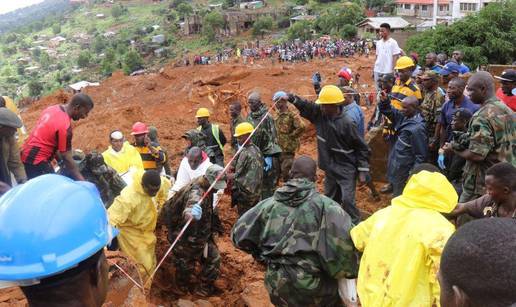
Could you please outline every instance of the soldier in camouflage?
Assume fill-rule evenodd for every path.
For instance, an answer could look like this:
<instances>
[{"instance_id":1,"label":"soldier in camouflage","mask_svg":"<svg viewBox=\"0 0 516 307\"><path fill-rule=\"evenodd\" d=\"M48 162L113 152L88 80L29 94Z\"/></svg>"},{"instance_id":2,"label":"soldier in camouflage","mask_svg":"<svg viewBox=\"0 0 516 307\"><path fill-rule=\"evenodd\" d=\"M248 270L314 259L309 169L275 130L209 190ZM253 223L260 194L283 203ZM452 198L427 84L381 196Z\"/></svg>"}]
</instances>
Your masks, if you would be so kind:
<instances>
[{"instance_id":1,"label":"soldier in camouflage","mask_svg":"<svg viewBox=\"0 0 516 307\"><path fill-rule=\"evenodd\" d=\"M252 138L253 143L259 148L264 158L264 168L262 188L262 200L272 196L277 185L280 173L279 157L281 153L281 149L278 143L277 134L273 117L268 113L267 109L262 103L260 94L257 92L253 92L248 96L248 101L251 112L247 117L246 121L257 127L263 117L266 116L265 120L263 121L254 134Z\"/></svg>"},{"instance_id":2,"label":"soldier in camouflage","mask_svg":"<svg viewBox=\"0 0 516 307\"><path fill-rule=\"evenodd\" d=\"M234 137L235 131L236 126L241 123L245 121L241 114L241 111L242 107L240 102L239 101L235 101L229 105L229 110L231 121L230 121L231 143L231 148L232 148L234 154L238 149L238 142L236 137Z\"/></svg>"},{"instance_id":3,"label":"soldier in camouflage","mask_svg":"<svg viewBox=\"0 0 516 307\"><path fill-rule=\"evenodd\" d=\"M420 106L421 114L425 121L426 125L427 136L429 141L429 151L427 159L428 162L435 164L436 162L439 143L440 126L438 126L438 119L440 118L441 108L444 103L445 97L439 89L438 87L439 79L438 75L435 71L429 70L422 75L421 80L424 91L424 96L423 101Z\"/></svg>"},{"instance_id":4,"label":"soldier in camouflage","mask_svg":"<svg viewBox=\"0 0 516 307\"><path fill-rule=\"evenodd\" d=\"M206 151L206 139L207 139L206 135L202 132L196 129L191 129L184 133L185 134L181 137L186 140L187 144L187 145L184 152L184 156L186 156L190 148L194 147L198 147L202 149L205 153Z\"/></svg>"},{"instance_id":5,"label":"soldier in camouflage","mask_svg":"<svg viewBox=\"0 0 516 307\"><path fill-rule=\"evenodd\" d=\"M300 145L300 137L304 131L304 127L300 119L291 111L288 108L287 102L284 100L279 100L276 105L276 108L278 112L275 118L275 123L278 134L278 142L282 151L280 158L281 179L285 182L288 180L289 173L296 153Z\"/></svg>"},{"instance_id":6,"label":"soldier in camouflage","mask_svg":"<svg viewBox=\"0 0 516 307\"><path fill-rule=\"evenodd\" d=\"M222 178L215 183L214 188L208 191L210 185L214 183L217 177L223 169L218 165L212 165L207 170L205 175L195 179L176 193L165 205L162 211L162 217L168 229L168 239L172 243L179 234L186 221L192 217L192 208L198 205L203 209L199 220L193 220L175 247L173 260L176 270L175 279L178 293L183 294L193 290L196 295L207 296L215 292L214 281L219 277L220 267L220 256L216 245L213 239L213 235L215 231L214 218L213 198L217 190L226 188L225 178ZM200 283L195 289L191 289L191 276L195 276L195 268L197 262L201 265ZM202 199L203 194L207 195Z\"/></svg>"},{"instance_id":7,"label":"soldier in camouflage","mask_svg":"<svg viewBox=\"0 0 516 307\"><path fill-rule=\"evenodd\" d=\"M261 196L261 192L263 172L263 157L258 147L252 143L251 139L244 145L244 143L252 132L252 126L249 126L251 130L243 131L239 131L251 124L246 122L238 125L234 137L237 138L239 146L243 146L243 148L234 163L234 173L229 176L233 178L233 183L231 188L232 202L232 206L236 206L240 217L242 215L248 210L256 205L260 200Z\"/></svg>"},{"instance_id":8,"label":"soldier in camouflage","mask_svg":"<svg viewBox=\"0 0 516 307\"><path fill-rule=\"evenodd\" d=\"M461 151L453 149L452 144L446 143L443 147L444 151L448 153L453 152L466 160L463 178L463 192L460 197L459 202L466 202L472 200L481 196L485 193L484 189L485 185L484 179L486 170L491 166L499 162L506 162L516 165L516 117L513 111L495 97L494 80L492 76L486 72L477 72L468 80L467 89L470 94L470 99L476 104L481 104L480 109L474 114L468 127L469 145L467 149Z\"/></svg>"},{"instance_id":9,"label":"soldier in camouflage","mask_svg":"<svg viewBox=\"0 0 516 307\"><path fill-rule=\"evenodd\" d=\"M232 239L235 246L250 254L257 260L266 264L265 283L272 302L275 306L342 306L338 291L338 278L355 278L358 268L358 259L349 233L352 225L350 216L335 202L317 192L315 183L316 173L316 163L311 158L303 156L295 160L291 172L291 179L275 192L273 197L263 201L247 212L238 220L232 231Z\"/></svg>"}]
</instances>

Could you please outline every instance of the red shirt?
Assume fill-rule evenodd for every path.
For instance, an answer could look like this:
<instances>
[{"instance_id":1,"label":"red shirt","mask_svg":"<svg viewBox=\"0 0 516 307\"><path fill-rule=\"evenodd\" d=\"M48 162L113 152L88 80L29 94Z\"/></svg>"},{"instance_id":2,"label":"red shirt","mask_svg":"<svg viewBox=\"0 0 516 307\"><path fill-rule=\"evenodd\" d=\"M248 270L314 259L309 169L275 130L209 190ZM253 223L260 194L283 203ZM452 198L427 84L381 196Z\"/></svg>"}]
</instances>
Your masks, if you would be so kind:
<instances>
[{"instance_id":1,"label":"red shirt","mask_svg":"<svg viewBox=\"0 0 516 307\"><path fill-rule=\"evenodd\" d=\"M29 137L25 142L22 147L21 157L23 162L28 164L37 165L43 162L50 162L54 157L56 151L63 152L71 151L72 132L71 123L71 119L64 109L63 105L55 105L49 107L44 110L35 127Z\"/></svg>"},{"instance_id":2,"label":"red shirt","mask_svg":"<svg viewBox=\"0 0 516 307\"><path fill-rule=\"evenodd\" d=\"M499 88L496 93L496 96L503 102L511 109L516 112L516 96L508 96L504 94L501 88Z\"/></svg>"}]
</instances>

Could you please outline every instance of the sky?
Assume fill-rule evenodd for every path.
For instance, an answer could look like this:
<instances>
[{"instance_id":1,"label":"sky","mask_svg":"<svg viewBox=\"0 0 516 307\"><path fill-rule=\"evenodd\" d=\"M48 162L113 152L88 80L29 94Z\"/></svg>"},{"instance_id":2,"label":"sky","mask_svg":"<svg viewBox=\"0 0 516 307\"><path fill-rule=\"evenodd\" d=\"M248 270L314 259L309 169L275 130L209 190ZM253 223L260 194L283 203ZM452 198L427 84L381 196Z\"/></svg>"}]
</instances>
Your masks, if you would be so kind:
<instances>
[{"instance_id":1,"label":"sky","mask_svg":"<svg viewBox=\"0 0 516 307\"><path fill-rule=\"evenodd\" d=\"M11 11L38 3L43 2L43 0L0 0L0 14L3 14Z\"/></svg>"}]
</instances>

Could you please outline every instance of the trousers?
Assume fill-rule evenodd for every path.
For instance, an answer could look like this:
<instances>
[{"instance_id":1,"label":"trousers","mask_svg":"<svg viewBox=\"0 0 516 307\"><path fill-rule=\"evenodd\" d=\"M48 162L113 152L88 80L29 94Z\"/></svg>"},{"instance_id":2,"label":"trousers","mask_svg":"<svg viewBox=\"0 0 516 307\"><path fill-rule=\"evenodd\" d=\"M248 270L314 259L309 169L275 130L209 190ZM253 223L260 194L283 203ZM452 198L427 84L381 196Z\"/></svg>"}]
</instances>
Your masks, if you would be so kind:
<instances>
[{"instance_id":1,"label":"trousers","mask_svg":"<svg viewBox=\"0 0 516 307\"><path fill-rule=\"evenodd\" d=\"M324 189L325 195L341 205L342 207L350 216L354 225L357 225L360 221L360 214L355 202L356 178L357 172L355 169L351 169L346 173L350 176L346 176L346 178L337 180L331 176L326 173L324 181Z\"/></svg>"}]
</instances>

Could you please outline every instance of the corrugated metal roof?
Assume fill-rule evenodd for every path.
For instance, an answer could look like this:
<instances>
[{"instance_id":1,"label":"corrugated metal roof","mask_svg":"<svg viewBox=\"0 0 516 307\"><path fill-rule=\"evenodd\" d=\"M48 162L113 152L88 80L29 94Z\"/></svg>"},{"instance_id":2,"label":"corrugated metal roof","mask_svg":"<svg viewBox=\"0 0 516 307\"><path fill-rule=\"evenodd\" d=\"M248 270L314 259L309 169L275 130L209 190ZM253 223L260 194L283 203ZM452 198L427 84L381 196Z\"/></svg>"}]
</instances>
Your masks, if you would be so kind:
<instances>
[{"instance_id":1,"label":"corrugated metal roof","mask_svg":"<svg viewBox=\"0 0 516 307\"><path fill-rule=\"evenodd\" d=\"M396 0L395 2L398 4L411 4L428 5L433 5L433 0ZM438 0L438 4L442 5L444 4L448 4L451 2L448 0Z\"/></svg>"},{"instance_id":2,"label":"corrugated metal roof","mask_svg":"<svg viewBox=\"0 0 516 307\"><path fill-rule=\"evenodd\" d=\"M384 23L388 23L391 27L393 29L400 29L405 28L410 26L410 23L404 19L400 17L368 17L356 25L360 27L366 24L367 24L376 29L379 29L381 24Z\"/></svg>"}]
</instances>

